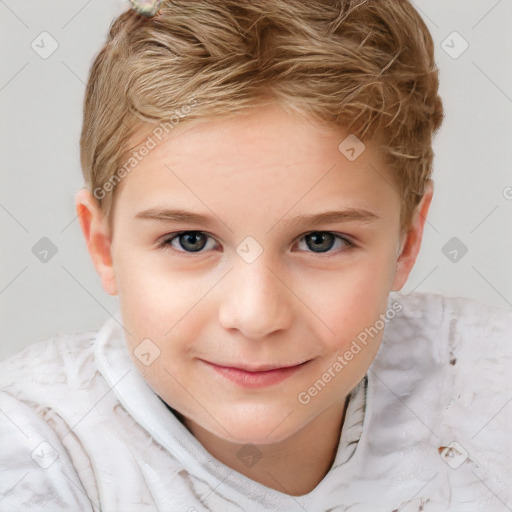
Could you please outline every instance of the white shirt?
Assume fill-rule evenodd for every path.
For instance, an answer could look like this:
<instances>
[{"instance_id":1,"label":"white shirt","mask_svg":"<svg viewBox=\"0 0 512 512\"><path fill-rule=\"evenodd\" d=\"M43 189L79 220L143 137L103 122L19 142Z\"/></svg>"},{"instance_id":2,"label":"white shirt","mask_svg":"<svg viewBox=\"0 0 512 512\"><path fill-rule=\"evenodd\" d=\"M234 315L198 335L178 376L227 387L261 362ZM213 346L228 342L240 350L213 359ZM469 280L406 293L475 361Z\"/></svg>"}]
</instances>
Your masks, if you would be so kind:
<instances>
[{"instance_id":1,"label":"white shirt","mask_svg":"<svg viewBox=\"0 0 512 512\"><path fill-rule=\"evenodd\" d=\"M351 394L335 460L328 473L313 491L303 496L289 496L254 481L221 463L209 454L146 383L130 358L120 325L119 311L96 332L56 336L36 344L0 363L0 511L92 511L115 512L292 511L325 512L500 511L512 506L512 312L486 306L472 300L426 293L392 294L390 300L397 300L404 308L386 324L380 349L367 374Z\"/></svg>"}]
</instances>

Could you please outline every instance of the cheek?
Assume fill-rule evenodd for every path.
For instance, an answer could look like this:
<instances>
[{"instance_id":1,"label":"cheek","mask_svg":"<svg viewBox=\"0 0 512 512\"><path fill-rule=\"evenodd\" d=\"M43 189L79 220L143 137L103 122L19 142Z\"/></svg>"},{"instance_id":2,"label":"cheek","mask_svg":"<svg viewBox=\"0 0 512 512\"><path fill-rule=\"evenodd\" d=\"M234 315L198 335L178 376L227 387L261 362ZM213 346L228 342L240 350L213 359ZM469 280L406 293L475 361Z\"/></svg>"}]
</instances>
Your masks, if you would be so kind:
<instances>
[{"instance_id":1,"label":"cheek","mask_svg":"<svg viewBox=\"0 0 512 512\"><path fill-rule=\"evenodd\" d=\"M154 254L151 259L145 254L133 250L116 253L116 278L123 317L127 323L126 327L134 336L132 345L146 338L154 339L165 351L184 343L171 343L173 339L188 340L196 338L201 324L197 316L204 318L208 301L200 300L215 283L215 278L198 273L193 275L155 265ZM392 280L393 270L391 250L381 247L365 254L358 260L354 260L331 271L314 271L310 273L302 271L292 287L304 303L303 313L317 326L317 335L327 346L334 348L348 344L366 328L374 325L380 314L385 312ZM208 315L215 314L216 305L212 311L210 307Z\"/></svg>"},{"instance_id":2,"label":"cheek","mask_svg":"<svg viewBox=\"0 0 512 512\"><path fill-rule=\"evenodd\" d=\"M119 292L119 301L124 325L127 332L127 341L132 351L143 339L148 338L161 347L164 335L172 326L173 315L171 315L172 305L163 294L165 288L154 272L149 271L150 265L144 264L143 260L134 255L117 258L116 265L116 280ZM165 314L165 308L167 308L167 314Z\"/></svg>"},{"instance_id":3,"label":"cheek","mask_svg":"<svg viewBox=\"0 0 512 512\"><path fill-rule=\"evenodd\" d=\"M119 258L116 274L120 291L119 298L123 321L126 329L130 334L126 337L130 348L133 352L141 341L148 338L158 346L163 360L176 361L175 355L188 349L198 337L198 332L201 326L200 318L204 318L204 303L200 300L207 290L204 283L191 281L183 273L164 271L135 254L129 257ZM149 368L141 368L145 375L149 372ZM155 366L150 372L157 371Z\"/></svg>"},{"instance_id":4,"label":"cheek","mask_svg":"<svg viewBox=\"0 0 512 512\"><path fill-rule=\"evenodd\" d=\"M333 348L343 347L357 337L368 328L374 326L382 314L386 312L393 273L388 262L381 259L368 259L351 267L332 274L324 282L304 290L308 293L310 308L322 321L323 325L329 327L322 330L324 340L330 340L329 346Z\"/></svg>"}]
</instances>

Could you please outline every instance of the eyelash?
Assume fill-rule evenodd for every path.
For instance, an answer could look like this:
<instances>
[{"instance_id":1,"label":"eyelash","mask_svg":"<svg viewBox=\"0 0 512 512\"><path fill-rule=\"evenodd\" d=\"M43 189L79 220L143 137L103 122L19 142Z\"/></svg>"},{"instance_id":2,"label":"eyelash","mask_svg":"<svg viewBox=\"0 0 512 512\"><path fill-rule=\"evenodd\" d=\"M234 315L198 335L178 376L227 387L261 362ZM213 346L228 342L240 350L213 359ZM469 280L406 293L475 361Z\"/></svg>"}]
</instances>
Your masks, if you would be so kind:
<instances>
[{"instance_id":1,"label":"eyelash","mask_svg":"<svg viewBox=\"0 0 512 512\"><path fill-rule=\"evenodd\" d=\"M157 247L162 250L171 250L182 255L204 254L203 250L195 252L174 249L171 244L174 239L184 234L193 233L198 233L203 234L212 239L213 239L212 235L202 231L182 231L169 234L165 239L158 243ZM356 247L354 243L348 238L334 232L326 231L311 231L306 233L299 238L299 242L307 236L315 233L322 234L326 233L334 235L337 238L342 240L347 246L346 248L335 252L330 251L316 253L312 251L307 251L313 254L324 255L321 257L328 258L338 256L348 251L348 250Z\"/></svg>"}]
</instances>

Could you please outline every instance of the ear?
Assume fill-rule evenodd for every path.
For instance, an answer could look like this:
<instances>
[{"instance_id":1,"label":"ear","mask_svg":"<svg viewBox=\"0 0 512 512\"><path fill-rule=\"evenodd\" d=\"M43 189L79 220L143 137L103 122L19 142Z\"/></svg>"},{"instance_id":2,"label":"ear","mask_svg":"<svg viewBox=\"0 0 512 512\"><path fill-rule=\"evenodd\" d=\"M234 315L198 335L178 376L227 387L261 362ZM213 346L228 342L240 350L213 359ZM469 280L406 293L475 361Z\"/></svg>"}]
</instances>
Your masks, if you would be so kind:
<instances>
[{"instance_id":1,"label":"ear","mask_svg":"<svg viewBox=\"0 0 512 512\"><path fill-rule=\"evenodd\" d=\"M406 234L402 236L398 259L397 259L395 275L391 291L398 291L404 286L415 263L421 246L424 226L432 199L434 186L433 180L430 179L426 182L424 194L420 202L415 208L411 225Z\"/></svg>"},{"instance_id":2,"label":"ear","mask_svg":"<svg viewBox=\"0 0 512 512\"><path fill-rule=\"evenodd\" d=\"M103 288L105 292L111 295L117 295L117 287L113 267L111 252L111 238L108 225L100 208L97 199L92 195L88 189L82 188L77 193L75 197L75 207L88 250L97 272L100 276Z\"/></svg>"}]
</instances>

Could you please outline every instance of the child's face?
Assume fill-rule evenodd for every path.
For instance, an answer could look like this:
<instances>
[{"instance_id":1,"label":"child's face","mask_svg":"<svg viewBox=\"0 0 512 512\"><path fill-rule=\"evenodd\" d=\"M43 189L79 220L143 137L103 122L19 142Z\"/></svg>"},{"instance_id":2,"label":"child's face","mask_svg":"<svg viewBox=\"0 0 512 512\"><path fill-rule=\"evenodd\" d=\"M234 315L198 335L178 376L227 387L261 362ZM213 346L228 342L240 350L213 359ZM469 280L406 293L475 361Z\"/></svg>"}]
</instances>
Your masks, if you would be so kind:
<instances>
[{"instance_id":1,"label":"child's face","mask_svg":"<svg viewBox=\"0 0 512 512\"><path fill-rule=\"evenodd\" d=\"M371 144L352 162L337 148L349 133L301 122L275 107L233 120L217 120L189 126L183 123L155 148L117 185L111 248L112 265L95 263L108 293L118 294L129 349L141 373L160 397L190 420L189 425L197 425L217 436L236 443L269 443L285 439L328 410L341 410L346 395L365 374L378 349L384 331L358 342L359 350L351 343L367 328L382 326L390 290L401 289L412 267L419 247L418 237L397 265L402 240L399 230L400 200L391 174ZM250 369L296 365L308 361L293 372L239 381L248 374L232 371L233 381L211 364ZM373 218L312 222L291 219L332 211L343 211L352 208L373 212ZM151 219L144 212L180 209L209 218L205 221ZM195 235L178 237L176 232L195 231ZM353 246L335 235L349 239Z\"/></svg>"}]
</instances>

